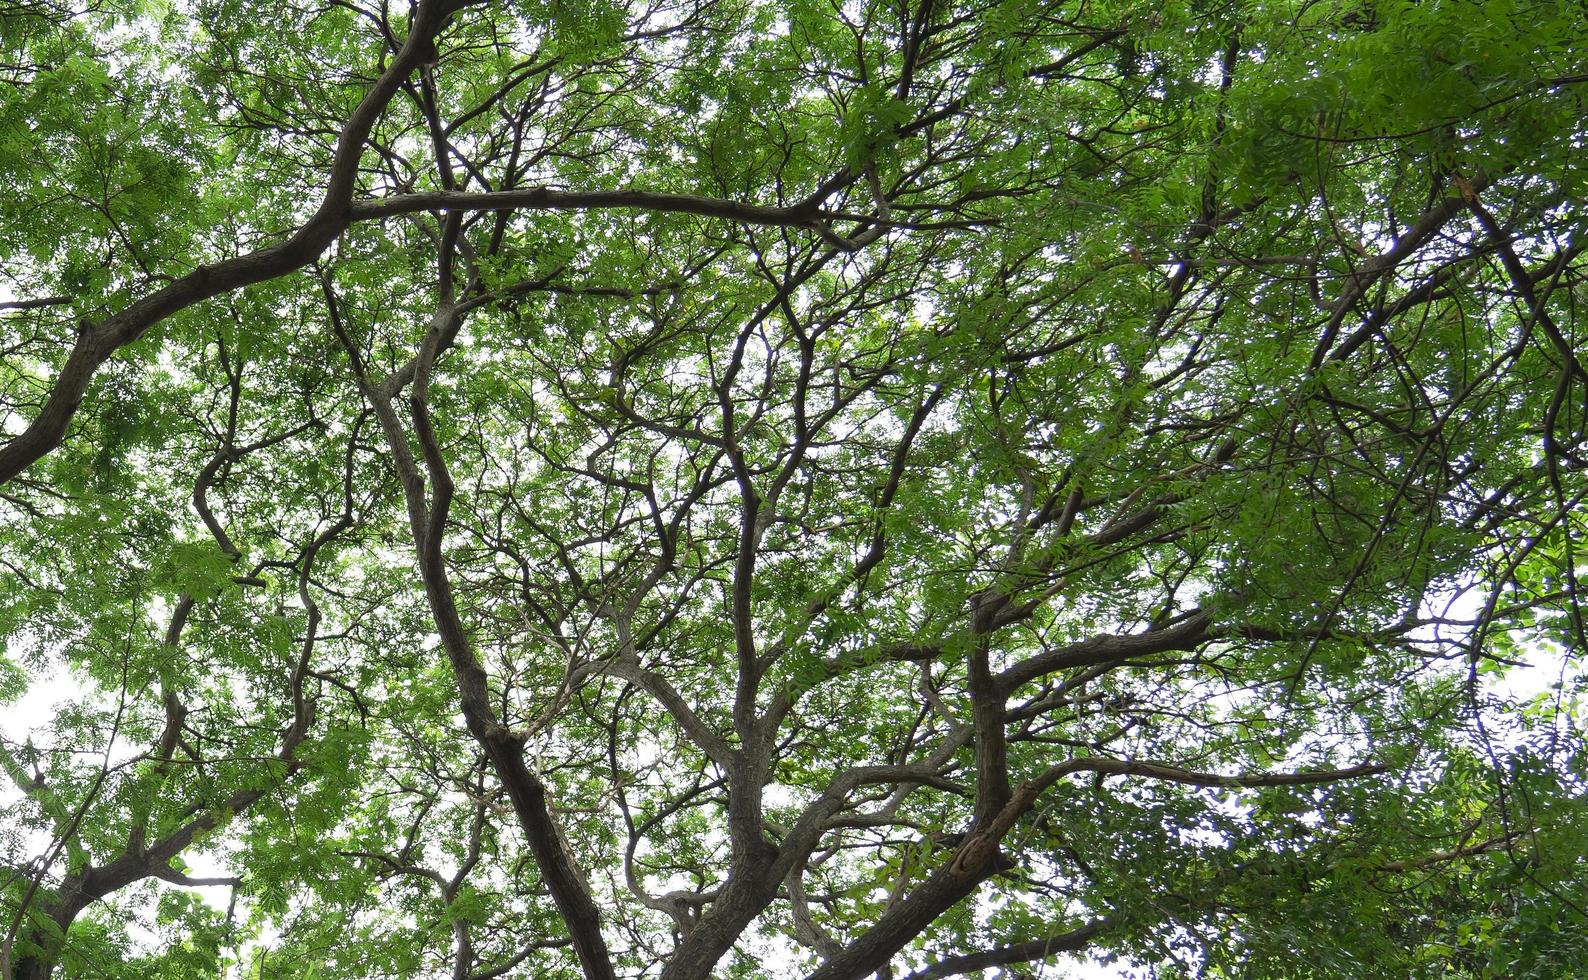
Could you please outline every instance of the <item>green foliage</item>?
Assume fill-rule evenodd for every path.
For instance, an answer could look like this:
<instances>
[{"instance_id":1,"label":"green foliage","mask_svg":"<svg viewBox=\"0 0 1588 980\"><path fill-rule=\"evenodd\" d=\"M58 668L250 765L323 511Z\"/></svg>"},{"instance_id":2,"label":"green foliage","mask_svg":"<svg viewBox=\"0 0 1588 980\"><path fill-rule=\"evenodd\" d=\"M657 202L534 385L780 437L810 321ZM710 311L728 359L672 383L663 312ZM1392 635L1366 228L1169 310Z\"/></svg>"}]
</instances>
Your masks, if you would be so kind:
<instances>
[{"instance_id":1,"label":"green foliage","mask_svg":"<svg viewBox=\"0 0 1588 980\"><path fill-rule=\"evenodd\" d=\"M0 464L28 456L0 496L0 774L0 978L515 976L633 976L904 975L981 950L1030 953L991 965L1063 975L1052 942L1155 976L1536 978L1586 975L1588 772L1582 730L1588 407L1583 197L1585 10L1555 0L1083 0L980 5L762 2L249 5L232 1L0 3ZM965 871L965 840L1001 833L997 856ZM601 918L598 950L568 891L586 894ZM351 179L351 199L320 206L334 175ZM387 75L412 37L425 65ZM66 402L60 444L37 433ZM943 900L957 867L975 880Z\"/></svg>"}]
</instances>

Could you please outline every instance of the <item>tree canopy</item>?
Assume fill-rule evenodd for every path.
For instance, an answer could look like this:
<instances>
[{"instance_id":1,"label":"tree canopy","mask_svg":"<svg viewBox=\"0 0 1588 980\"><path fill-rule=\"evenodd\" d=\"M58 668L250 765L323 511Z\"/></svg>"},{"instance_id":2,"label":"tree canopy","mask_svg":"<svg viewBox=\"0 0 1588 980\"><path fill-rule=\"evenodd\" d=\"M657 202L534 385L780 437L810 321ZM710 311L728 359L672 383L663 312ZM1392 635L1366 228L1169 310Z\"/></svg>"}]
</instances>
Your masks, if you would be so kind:
<instances>
[{"instance_id":1,"label":"tree canopy","mask_svg":"<svg viewBox=\"0 0 1588 980\"><path fill-rule=\"evenodd\" d=\"M909 977L1062 975L1062 954L1101 954L1160 977L1588 976L1588 764L1582 742L1588 518L1587 232L1588 9L1570 0L417 0L0 0L0 697L12 719L0 741L0 976L122 978Z\"/></svg>"}]
</instances>

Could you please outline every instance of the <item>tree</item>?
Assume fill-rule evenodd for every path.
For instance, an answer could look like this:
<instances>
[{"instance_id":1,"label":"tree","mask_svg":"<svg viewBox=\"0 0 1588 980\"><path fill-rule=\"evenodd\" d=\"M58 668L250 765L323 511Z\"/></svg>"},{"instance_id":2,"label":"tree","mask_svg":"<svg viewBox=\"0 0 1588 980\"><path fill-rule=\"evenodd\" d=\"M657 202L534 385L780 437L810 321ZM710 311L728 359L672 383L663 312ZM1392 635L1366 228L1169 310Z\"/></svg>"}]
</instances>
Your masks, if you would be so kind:
<instances>
[{"instance_id":1,"label":"tree","mask_svg":"<svg viewBox=\"0 0 1588 980\"><path fill-rule=\"evenodd\" d=\"M0 1L1 306L0 615L10 704L54 677L73 691L44 723L3 736L5 977L737 976L940 977L1003 968L1021 976L1083 949L1207 976L1561 976L1588 970L1585 773L1581 721L1588 377L1581 328L1587 15L1573 3L1214 0L827 4L713 0L259 4Z\"/></svg>"}]
</instances>

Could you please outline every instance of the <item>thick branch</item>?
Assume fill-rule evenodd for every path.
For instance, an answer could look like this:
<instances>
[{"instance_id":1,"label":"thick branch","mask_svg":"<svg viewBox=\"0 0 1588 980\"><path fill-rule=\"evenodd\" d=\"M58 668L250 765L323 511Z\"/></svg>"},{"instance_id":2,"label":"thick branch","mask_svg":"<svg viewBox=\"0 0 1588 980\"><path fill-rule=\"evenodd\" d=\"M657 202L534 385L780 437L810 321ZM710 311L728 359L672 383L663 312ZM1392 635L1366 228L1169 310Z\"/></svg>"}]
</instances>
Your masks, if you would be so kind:
<instances>
[{"instance_id":1,"label":"thick branch","mask_svg":"<svg viewBox=\"0 0 1588 980\"><path fill-rule=\"evenodd\" d=\"M1105 918L1092 921L1074 930L1045 937L986 950L949 957L908 975L903 980L931 980L964 974L985 969L1049 958L1057 954L1085 949L1096 937L1106 931L1113 923Z\"/></svg>"},{"instance_id":2,"label":"thick branch","mask_svg":"<svg viewBox=\"0 0 1588 980\"><path fill-rule=\"evenodd\" d=\"M784 207L770 207L696 195L625 189L597 191L563 191L542 186L491 192L436 191L354 201L347 212L351 220L359 221L430 212L530 210L579 211L606 209L628 209L691 214L761 226L815 228L827 216L809 204Z\"/></svg>"},{"instance_id":3,"label":"thick branch","mask_svg":"<svg viewBox=\"0 0 1588 980\"><path fill-rule=\"evenodd\" d=\"M352 221L349 209L364 144L374 125L405 78L433 47L433 38L452 4L436 0L424 0L416 10L409 38L365 94L339 133L323 200L313 216L285 242L198 269L80 332L40 411L27 428L0 450L0 484L9 481L60 444L96 370L121 348L138 340L155 324L180 311L216 295L285 275L314 261Z\"/></svg>"},{"instance_id":4,"label":"thick branch","mask_svg":"<svg viewBox=\"0 0 1588 980\"><path fill-rule=\"evenodd\" d=\"M1092 666L1115 661L1193 648L1208 639L1212 617L1206 612L1198 611L1174 625L1138 634L1102 634L1030 657L1011 666L998 675L997 681L1001 691L1008 692L1033 679L1058 670Z\"/></svg>"}]
</instances>

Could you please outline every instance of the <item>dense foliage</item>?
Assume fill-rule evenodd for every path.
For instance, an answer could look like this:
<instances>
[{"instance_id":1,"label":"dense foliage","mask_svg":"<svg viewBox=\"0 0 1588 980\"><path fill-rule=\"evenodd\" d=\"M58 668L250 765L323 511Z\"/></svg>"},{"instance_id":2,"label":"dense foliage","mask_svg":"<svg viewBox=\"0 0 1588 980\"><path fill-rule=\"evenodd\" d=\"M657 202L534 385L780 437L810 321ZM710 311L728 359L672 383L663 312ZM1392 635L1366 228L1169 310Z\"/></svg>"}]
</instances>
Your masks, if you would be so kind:
<instances>
[{"instance_id":1,"label":"dense foliage","mask_svg":"<svg viewBox=\"0 0 1588 980\"><path fill-rule=\"evenodd\" d=\"M0 694L10 715L0 745L0 976L133 978L910 976L1063 974L1065 954L1105 955L1163 976L1588 976L1588 764L1582 750L1588 515L1588 267L1584 219L1588 9L1571 0L489 0L485 1L0 0Z\"/></svg>"}]
</instances>

